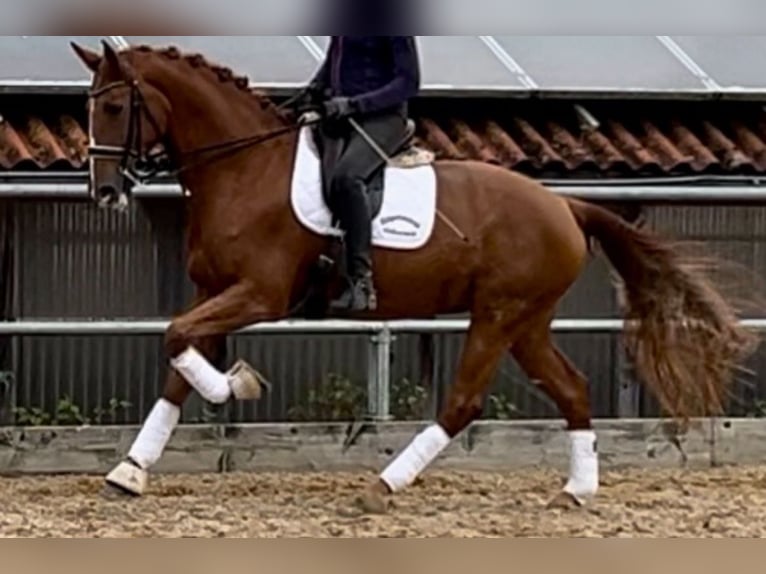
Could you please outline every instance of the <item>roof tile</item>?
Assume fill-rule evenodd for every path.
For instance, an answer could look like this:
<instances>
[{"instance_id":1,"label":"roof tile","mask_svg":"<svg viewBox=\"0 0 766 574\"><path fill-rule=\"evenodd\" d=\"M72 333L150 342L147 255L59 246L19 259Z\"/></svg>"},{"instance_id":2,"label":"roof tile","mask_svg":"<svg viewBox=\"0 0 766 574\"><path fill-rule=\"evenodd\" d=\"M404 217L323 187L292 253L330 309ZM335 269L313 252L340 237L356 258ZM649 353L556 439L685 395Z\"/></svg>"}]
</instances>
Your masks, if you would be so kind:
<instances>
[{"instance_id":1,"label":"roof tile","mask_svg":"<svg viewBox=\"0 0 766 574\"><path fill-rule=\"evenodd\" d=\"M440 159L474 159L515 169L534 176L569 178L607 178L712 174L749 175L766 173L766 113L759 107L742 105L706 108L713 112L702 114L697 107L686 112L682 105L653 106L604 104L601 110L596 103L590 109L599 122L599 128L581 130L568 106L539 104L514 107L513 111L469 109L464 101L459 112L413 113L418 122L417 142L435 152ZM7 171L82 170L87 156L87 130L83 119L67 113L37 113L33 111L0 118L0 168Z\"/></svg>"},{"instance_id":2,"label":"roof tile","mask_svg":"<svg viewBox=\"0 0 766 574\"><path fill-rule=\"evenodd\" d=\"M7 170L27 171L81 169L87 157L87 140L86 130L74 117L67 115L59 115L52 121L47 121L35 115L12 119L4 118L0 121L0 165Z\"/></svg>"}]
</instances>

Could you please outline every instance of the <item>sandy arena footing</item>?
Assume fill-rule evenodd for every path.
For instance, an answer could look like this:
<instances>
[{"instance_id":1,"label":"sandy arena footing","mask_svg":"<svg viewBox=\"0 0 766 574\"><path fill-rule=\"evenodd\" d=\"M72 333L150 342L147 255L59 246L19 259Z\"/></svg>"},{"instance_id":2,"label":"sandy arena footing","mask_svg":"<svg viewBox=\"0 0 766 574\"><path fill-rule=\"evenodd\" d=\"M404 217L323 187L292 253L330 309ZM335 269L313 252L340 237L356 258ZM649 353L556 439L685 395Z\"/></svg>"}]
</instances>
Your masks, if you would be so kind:
<instances>
[{"instance_id":1,"label":"sandy arena footing","mask_svg":"<svg viewBox=\"0 0 766 574\"><path fill-rule=\"evenodd\" d=\"M743 466L698 470L629 470L604 472L598 500L588 508L546 510L545 505L562 482L561 472L538 470L503 473L432 471L403 493L395 497L387 515L361 515L353 505L354 498L375 474L368 473L248 473L153 476L146 496L135 500L108 501L101 498L102 476L28 477L0 479L0 537L486 537L761 537L766 536L766 466Z\"/></svg>"}]
</instances>

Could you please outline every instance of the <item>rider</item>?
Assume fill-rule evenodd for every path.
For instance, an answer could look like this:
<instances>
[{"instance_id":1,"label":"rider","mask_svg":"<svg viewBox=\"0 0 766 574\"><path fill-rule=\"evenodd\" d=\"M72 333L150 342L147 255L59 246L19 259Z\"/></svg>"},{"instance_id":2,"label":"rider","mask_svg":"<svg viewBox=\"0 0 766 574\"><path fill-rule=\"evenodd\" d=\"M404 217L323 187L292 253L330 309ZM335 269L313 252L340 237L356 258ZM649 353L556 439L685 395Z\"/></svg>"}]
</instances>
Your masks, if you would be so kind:
<instances>
[{"instance_id":1,"label":"rider","mask_svg":"<svg viewBox=\"0 0 766 574\"><path fill-rule=\"evenodd\" d=\"M306 94L319 108L324 120L321 127L324 146L323 164L328 166L329 173L328 190L330 207L344 232L349 285L343 294L330 304L332 310L353 311L375 310L376 297L372 276L371 216L365 184L368 177L385 163L385 159L365 139L347 119L352 118L387 156L395 153L405 134L408 115L408 100L416 95L420 87L420 71L415 36L333 36L324 62L306 90Z\"/></svg>"}]
</instances>

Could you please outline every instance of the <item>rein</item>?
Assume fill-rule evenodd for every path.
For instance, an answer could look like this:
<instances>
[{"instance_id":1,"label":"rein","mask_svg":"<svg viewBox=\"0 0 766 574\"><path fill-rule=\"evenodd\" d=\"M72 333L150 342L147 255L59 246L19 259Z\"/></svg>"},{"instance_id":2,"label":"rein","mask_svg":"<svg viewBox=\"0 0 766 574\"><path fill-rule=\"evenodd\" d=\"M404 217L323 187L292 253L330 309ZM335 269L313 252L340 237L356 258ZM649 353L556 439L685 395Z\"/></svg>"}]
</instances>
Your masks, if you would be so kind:
<instances>
[{"instance_id":1,"label":"rein","mask_svg":"<svg viewBox=\"0 0 766 574\"><path fill-rule=\"evenodd\" d=\"M137 79L130 82L121 79L89 92L89 98L94 99L121 87L130 87L130 111L126 140L123 146L89 145L88 151L90 156L96 158L120 158L120 173L134 184L142 184L164 171L173 177L192 168L210 163L226 155L278 138L302 128L307 122L300 122L270 131L207 145L175 154L178 158L181 166L174 170L163 169L173 160L167 151L155 152L147 152L143 147L143 131L142 115L145 114L155 132L160 136L161 132L159 124L147 105ZM211 153L215 156L184 164L183 159L196 157ZM131 167L130 162L132 158L136 158L136 165Z\"/></svg>"},{"instance_id":2,"label":"rein","mask_svg":"<svg viewBox=\"0 0 766 574\"><path fill-rule=\"evenodd\" d=\"M317 115L311 119L303 118L297 123L270 131L203 146L192 150L176 153L180 158L198 156L209 153L219 153L217 157L210 157L186 164L180 161L181 166L175 170L163 169L163 160L167 166L173 161L168 151L154 153L143 150L142 125L142 114L146 114L149 121L158 136L162 133L158 123L147 105L137 80L128 81L120 80L106 85L89 93L89 98L94 99L117 88L130 87L130 114L125 146L103 146L90 143L88 150L91 157L120 158L120 172L123 177L123 193L127 194L128 180L136 185L142 184L163 171L174 177L192 168L208 164L223 156L281 137L318 121L321 118ZM469 242L468 237L445 215L437 207L436 214L462 241ZM362 129L351 119L353 125L386 163L390 164L390 159ZM278 107L284 108L298 99L299 94ZM136 158L135 166L130 165L130 158Z\"/></svg>"}]
</instances>

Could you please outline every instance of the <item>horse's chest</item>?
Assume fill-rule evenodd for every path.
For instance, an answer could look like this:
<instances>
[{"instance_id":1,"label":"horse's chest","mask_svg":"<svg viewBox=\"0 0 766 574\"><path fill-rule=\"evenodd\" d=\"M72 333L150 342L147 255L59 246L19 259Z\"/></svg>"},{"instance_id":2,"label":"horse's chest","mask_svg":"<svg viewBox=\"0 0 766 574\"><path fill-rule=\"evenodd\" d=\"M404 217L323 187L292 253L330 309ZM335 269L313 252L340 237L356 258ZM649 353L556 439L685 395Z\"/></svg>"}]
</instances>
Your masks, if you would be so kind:
<instances>
[{"instance_id":1,"label":"horse's chest","mask_svg":"<svg viewBox=\"0 0 766 574\"><path fill-rule=\"evenodd\" d=\"M237 269L242 269L240 251L236 249L237 241L211 241L207 241L192 242L189 246L189 253L187 263L187 268L190 279L196 284L211 289L215 289L234 279L237 274Z\"/></svg>"},{"instance_id":2,"label":"horse's chest","mask_svg":"<svg viewBox=\"0 0 766 574\"><path fill-rule=\"evenodd\" d=\"M187 269L189 277L195 284L202 285L206 285L214 280L214 266L210 260L202 249L190 249L187 265Z\"/></svg>"}]
</instances>

